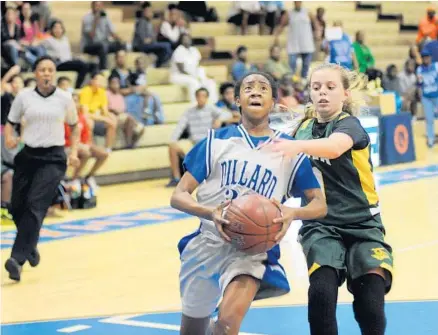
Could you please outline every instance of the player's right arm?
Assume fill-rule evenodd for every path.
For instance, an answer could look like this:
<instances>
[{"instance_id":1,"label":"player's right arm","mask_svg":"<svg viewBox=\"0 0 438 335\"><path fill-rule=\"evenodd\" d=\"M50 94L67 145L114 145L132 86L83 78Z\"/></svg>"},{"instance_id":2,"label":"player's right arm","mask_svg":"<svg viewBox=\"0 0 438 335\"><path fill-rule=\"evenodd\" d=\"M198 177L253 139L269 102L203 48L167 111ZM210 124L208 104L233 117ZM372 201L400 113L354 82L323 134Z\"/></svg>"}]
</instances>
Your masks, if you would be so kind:
<instances>
[{"instance_id":1,"label":"player's right arm","mask_svg":"<svg viewBox=\"0 0 438 335\"><path fill-rule=\"evenodd\" d=\"M222 235L225 240L230 241L230 239L224 232L222 228L223 223L224 225L230 223L222 217L222 211L230 202L225 202L216 207L206 206L199 203L193 198L192 194L201 183L208 177L207 158L207 138L195 145L195 146L186 156L184 160L184 166L186 171L173 192L170 203L172 207L188 214L196 216L214 222L218 231Z\"/></svg>"}]
</instances>

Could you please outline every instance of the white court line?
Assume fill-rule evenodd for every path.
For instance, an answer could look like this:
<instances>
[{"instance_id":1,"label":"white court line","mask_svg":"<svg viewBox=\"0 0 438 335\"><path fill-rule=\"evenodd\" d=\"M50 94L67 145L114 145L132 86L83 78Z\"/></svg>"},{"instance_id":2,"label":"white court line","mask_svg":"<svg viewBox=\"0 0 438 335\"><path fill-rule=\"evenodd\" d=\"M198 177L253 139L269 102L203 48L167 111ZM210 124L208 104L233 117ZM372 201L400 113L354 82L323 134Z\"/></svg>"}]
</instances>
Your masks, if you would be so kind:
<instances>
[{"instance_id":1,"label":"white court line","mask_svg":"<svg viewBox=\"0 0 438 335\"><path fill-rule=\"evenodd\" d=\"M58 329L57 332L64 333L72 333L80 331L91 328L91 326L83 325L77 325L75 326L68 327L66 328Z\"/></svg>"},{"instance_id":2,"label":"white court line","mask_svg":"<svg viewBox=\"0 0 438 335\"><path fill-rule=\"evenodd\" d=\"M431 241L414 245L398 249L393 250L398 253L414 250L418 249L425 248L438 244L438 240L435 240Z\"/></svg>"},{"instance_id":3,"label":"white court line","mask_svg":"<svg viewBox=\"0 0 438 335\"><path fill-rule=\"evenodd\" d=\"M144 316L144 314L138 314L136 315L118 316L105 319L99 321L99 322L113 324L130 326L147 328L162 329L167 330L180 331L180 326L178 325L165 324L152 322L129 320L128 319L139 316ZM253 333L239 332L239 335L269 335L267 334L261 334Z\"/></svg>"}]
</instances>

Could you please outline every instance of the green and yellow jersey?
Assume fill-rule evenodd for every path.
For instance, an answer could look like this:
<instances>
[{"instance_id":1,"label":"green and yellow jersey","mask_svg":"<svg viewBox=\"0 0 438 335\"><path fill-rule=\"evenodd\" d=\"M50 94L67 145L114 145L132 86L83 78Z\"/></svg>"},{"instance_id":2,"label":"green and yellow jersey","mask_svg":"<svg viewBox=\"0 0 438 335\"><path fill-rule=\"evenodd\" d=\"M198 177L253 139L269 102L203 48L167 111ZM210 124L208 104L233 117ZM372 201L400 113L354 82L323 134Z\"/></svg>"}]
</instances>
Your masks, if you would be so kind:
<instances>
[{"instance_id":1,"label":"green and yellow jersey","mask_svg":"<svg viewBox=\"0 0 438 335\"><path fill-rule=\"evenodd\" d=\"M319 123L316 118L307 120L301 125L296 133L295 138L301 140L328 138L332 133L345 133L353 139L353 147L336 159L330 159L318 157L310 157L314 172L318 179L325 194L328 207L328 213L326 217L317 221L326 224L341 226L364 222L379 213L379 199L375 187L372 162L370 156L370 140L368 135L357 118L346 113L341 113L336 119L327 123ZM376 223L381 221L377 219Z\"/></svg>"}]
</instances>

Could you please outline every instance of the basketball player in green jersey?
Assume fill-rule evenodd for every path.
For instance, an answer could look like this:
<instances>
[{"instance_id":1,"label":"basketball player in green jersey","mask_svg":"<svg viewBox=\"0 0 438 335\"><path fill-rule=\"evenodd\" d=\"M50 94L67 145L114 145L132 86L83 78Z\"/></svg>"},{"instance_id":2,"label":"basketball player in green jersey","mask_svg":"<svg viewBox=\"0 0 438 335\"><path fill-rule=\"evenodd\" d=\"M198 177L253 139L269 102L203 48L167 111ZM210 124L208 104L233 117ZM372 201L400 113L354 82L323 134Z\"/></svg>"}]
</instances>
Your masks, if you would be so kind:
<instances>
[{"instance_id":1,"label":"basketball player in green jersey","mask_svg":"<svg viewBox=\"0 0 438 335\"><path fill-rule=\"evenodd\" d=\"M348 290L354 295L353 309L355 317L364 335L384 335L386 324L384 309L384 296L391 288L393 259L391 247L384 241L385 232L379 211L379 199L375 189L372 164L370 158L370 139L355 115L360 109L360 100L356 97L364 83L359 74L333 64L324 64L314 70L310 76L310 95L312 103L307 106L306 117L295 133L296 140L279 140L270 145L274 151L282 152L286 156L293 156L301 152L310 156L313 168L325 193L329 213L324 219L304 221L299 236L307 261L310 280L308 310L308 318L312 335L337 335L336 307L339 287L347 279Z\"/></svg>"}]
</instances>

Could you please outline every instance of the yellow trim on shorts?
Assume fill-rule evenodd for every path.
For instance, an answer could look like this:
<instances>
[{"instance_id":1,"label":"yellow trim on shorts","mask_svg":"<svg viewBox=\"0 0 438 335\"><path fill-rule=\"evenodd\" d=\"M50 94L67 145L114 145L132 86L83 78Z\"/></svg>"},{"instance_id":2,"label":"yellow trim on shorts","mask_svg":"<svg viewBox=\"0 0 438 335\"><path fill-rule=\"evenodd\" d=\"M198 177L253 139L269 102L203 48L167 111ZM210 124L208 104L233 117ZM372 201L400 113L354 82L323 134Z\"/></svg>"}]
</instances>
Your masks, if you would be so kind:
<instances>
[{"instance_id":1,"label":"yellow trim on shorts","mask_svg":"<svg viewBox=\"0 0 438 335\"><path fill-rule=\"evenodd\" d=\"M388 271L392 274L393 274L393 267L390 265L384 262L383 261L380 265L380 267Z\"/></svg>"},{"instance_id":2,"label":"yellow trim on shorts","mask_svg":"<svg viewBox=\"0 0 438 335\"><path fill-rule=\"evenodd\" d=\"M308 271L308 275L311 276L312 274L313 273L322 266L317 263L315 261Z\"/></svg>"}]
</instances>

